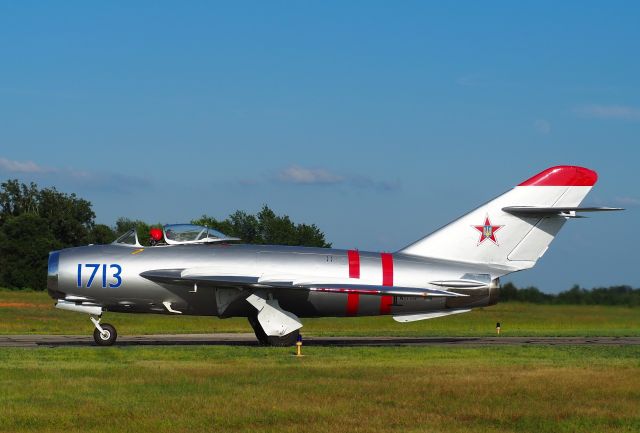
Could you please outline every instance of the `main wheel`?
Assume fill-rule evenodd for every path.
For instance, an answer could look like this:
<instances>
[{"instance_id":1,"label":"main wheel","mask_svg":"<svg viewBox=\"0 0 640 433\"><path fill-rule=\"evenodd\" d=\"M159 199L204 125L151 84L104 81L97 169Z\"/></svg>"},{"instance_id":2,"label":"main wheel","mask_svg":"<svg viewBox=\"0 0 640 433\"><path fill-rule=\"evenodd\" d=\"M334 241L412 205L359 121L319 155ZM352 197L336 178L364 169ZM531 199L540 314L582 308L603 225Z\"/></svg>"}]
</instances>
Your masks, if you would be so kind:
<instances>
[{"instance_id":1,"label":"main wheel","mask_svg":"<svg viewBox=\"0 0 640 433\"><path fill-rule=\"evenodd\" d=\"M110 346L114 344L117 338L117 333L115 327L109 324L101 324L102 330L103 328L104 333L102 333L96 328L94 331L93 335L95 343L100 346Z\"/></svg>"},{"instance_id":2,"label":"main wheel","mask_svg":"<svg viewBox=\"0 0 640 433\"><path fill-rule=\"evenodd\" d=\"M261 345L269 345L268 337L264 331L257 318L257 315L248 316L248 320L258 340Z\"/></svg>"},{"instance_id":3,"label":"main wheel","mask_svg":"<svg viewBox=\"0 0 640 433\"><path fill-rule=\"evenodd\" d=\"M294 346L296 342L299 335L299 329L280 337L274 336L268 336L268 346L284 347Z\"/></svg>"}]
</instances>

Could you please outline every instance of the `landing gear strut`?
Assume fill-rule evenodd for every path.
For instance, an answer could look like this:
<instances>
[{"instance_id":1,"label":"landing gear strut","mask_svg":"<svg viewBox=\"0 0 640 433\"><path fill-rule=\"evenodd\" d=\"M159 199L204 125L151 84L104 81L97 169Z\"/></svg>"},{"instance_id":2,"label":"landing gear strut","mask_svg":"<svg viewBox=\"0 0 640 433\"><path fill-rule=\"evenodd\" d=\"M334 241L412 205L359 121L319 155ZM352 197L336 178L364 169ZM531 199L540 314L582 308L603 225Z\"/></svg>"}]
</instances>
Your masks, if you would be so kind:
<instances>
[{"instance_id":1,"label":"landing gear strut","mask_svg":"<svg viewBox=\"0 0 640 433\"><path fill-rule=\"evenodd\" d=\"M248 317L248 321L253 329L256 336L261 345L266 346L287 347L295 345L299 334L299 329L283 336L268 336L258 321L257 314Z\"/></svg>"},{"instance_id":2,"label":"landing gear strut","mask_svg":"<svg viewBox=\"0 0 640 433\"><path fill-rule=\"evenodd\" d=\"M109 324L100 324L100 318L96 319L93 317L89 317L95 327L93 334L94 339L95 343L99 346L110 346L114 344L117 338L117 333L115 327Z\"/></svg>"},{"instance_id":3,"label":"landing gear strut","mask_svg":"<svg viewBox=\"0 0 640 433\"><path fill-rule=\"evenodd\" d=\"M295 344L299 334L299 329L303 326L299 319L294 313L286 311L280 307L277 299L273 299L272 294L254 293L246 297L246 301L258 310L249 315L248 320L254 331L258 340L262 345L275 346L291 346Z\"/></svg>"}]
</instances>

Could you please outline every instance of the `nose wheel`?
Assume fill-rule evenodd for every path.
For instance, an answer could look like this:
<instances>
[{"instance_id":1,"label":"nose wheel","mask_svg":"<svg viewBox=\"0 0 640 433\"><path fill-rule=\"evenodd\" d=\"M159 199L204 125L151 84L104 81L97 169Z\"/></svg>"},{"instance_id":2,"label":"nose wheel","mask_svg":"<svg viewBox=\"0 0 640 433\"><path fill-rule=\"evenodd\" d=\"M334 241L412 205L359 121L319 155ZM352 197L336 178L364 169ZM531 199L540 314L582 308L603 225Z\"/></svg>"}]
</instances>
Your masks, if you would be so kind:
<instances>
[{"instance_id":1,"label":"nose wheel","mask_svg":"<svg viewBox=\"0 0 640 433\"><path fill-rule=\"evenodd\" d=\"M107 324L100 324L100 319L96 319L90 316L90 318L95 327L93 334L94 340L97 346L110 346L114 344L117 338L117 332L114 326Z\"/></svg>"}]
</instances>

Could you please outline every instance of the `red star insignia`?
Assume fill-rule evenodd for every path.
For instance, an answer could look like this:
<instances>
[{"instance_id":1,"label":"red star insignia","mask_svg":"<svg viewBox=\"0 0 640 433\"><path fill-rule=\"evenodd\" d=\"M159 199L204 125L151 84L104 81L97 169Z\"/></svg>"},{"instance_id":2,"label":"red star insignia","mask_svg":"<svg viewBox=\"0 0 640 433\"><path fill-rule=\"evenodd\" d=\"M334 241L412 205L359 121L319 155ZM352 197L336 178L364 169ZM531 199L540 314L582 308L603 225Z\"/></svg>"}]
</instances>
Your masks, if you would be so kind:
<instances>
[{"instance_id":1,"label":"red star insignia","mask_svg":"<svg viewBox=\"0 0 640 433\"><path fill-rule=\"evenodd\" d=\"M484 225L471 226L480 232L480 237L477 244L478 245L482 244L487 239L491 240L494 244L499 245L497 239L495 235L496 232L501 229L505 225L492 225L490 221L488 214L485 219Z\"/></svg>"}]
</instances>

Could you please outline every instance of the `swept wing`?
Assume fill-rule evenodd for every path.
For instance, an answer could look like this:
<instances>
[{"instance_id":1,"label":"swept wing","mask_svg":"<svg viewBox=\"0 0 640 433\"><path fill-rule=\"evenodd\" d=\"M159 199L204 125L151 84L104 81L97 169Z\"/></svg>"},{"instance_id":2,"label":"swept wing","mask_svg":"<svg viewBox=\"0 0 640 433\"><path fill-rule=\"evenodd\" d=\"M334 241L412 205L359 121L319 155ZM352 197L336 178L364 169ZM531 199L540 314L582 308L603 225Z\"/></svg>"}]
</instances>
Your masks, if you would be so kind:
<instances>
[{"instance_id":1,"label":"swept wing","mask_svg":"<svg viewBox=\"0 0 640 433\"><path fill-rule=\"evenodd\" d=\"M208 274L201 269L187 269L161 269L146 271L140 274L143 277L156 282L195 284L202 283L217 286L233 286L251 289L269 287L267 288L295 289L324 292L343 293L353 293L373 295L413 296L434 297L465 297L466 295L442 289L376 285L372 284L353 284L353 280L344 283L336 279L325 278L321 280L314 279L313 277L297 275L269 275L261 276L239 275L232 273Z\"/></svg>"}]
</instances>

